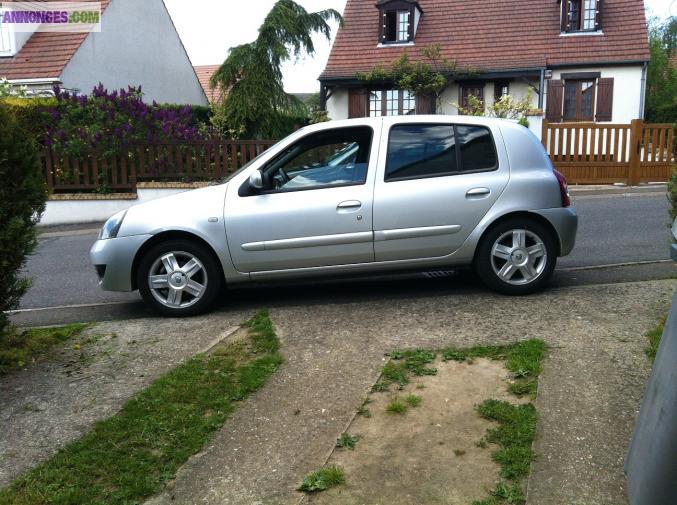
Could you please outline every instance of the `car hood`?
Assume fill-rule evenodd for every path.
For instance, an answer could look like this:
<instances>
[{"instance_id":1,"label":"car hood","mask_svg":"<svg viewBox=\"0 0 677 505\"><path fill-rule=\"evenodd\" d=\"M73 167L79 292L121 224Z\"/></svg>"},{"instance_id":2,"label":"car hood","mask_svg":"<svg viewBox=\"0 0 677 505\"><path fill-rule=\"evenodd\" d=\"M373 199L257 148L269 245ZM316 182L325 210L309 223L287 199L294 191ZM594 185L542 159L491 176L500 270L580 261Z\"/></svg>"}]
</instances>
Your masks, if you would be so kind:
<instances>
[{"instance_id":1,"label":"car hood","mask_svg":"<svg viewBox=\"0 0 677 505\"><path fill-rule=\"evenodd\" d=\"M118 234L119 237L143 234L154 234L168 230L191 230L202 227L207 222L222 222L225 195L226 195L227 184L221 184L192 190L134 205L128 211Z\"/></svg>"}]
</instances>

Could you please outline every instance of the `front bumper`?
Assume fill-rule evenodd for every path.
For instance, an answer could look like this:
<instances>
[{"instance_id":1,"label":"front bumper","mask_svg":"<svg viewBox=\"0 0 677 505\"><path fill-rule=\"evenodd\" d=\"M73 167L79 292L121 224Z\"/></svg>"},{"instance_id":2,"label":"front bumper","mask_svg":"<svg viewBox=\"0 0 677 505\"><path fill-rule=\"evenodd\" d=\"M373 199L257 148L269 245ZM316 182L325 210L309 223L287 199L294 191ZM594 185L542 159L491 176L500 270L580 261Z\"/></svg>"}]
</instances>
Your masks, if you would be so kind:
<instances>
[{"instance_id":1,"label":"front bumper","mask_svg":"<svg viewBox=\"0 0 677 505\"><path fill-rule=\"evenodd\" d=\"M90 250L90 259L99 274L99 284L104 291L132 291L132 269L135 256L141 247L152 235L144 234L96 241Z\"/></svg>"},{"instance_id":2,"label":"front bumper","mask_svg":"<svg viewBox=\"0 0 677 505\"><path fill-rule=\"evenodd\" d=\"M533 211L547 219L554 227L558 235L560 242L560 256L565 256L571 253L574 247L576 238L578 223L578 217L575 208L570 207L564 208L556 208Z\"/></svg>"}]
</instances>

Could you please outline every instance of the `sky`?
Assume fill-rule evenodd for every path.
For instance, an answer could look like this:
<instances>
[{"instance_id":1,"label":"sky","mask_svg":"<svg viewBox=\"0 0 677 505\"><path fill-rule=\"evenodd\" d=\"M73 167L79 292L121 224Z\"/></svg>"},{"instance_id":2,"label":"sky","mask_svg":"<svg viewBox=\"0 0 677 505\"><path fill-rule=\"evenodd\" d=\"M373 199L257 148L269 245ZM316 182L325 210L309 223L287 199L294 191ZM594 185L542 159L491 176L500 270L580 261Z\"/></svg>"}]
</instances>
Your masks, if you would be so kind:
<instances>
[{"instance_id":1,"label":"sky","mask_svg":"<svg viewBox=\"0 0 677 505\"><path fill-rule=\"evenodd\" d=\"M230 47L255 40L258 28L276 0L164 0L188 53L193 65L221 64L226 58ZM294 93L310 93L319 91L318 77L324 68L329 55L331 43L322 36L314 36L316 52L313 57L305 56L296 61L287 62L283 68L285 90ZM645 0L647 15L665 18L671 15L677 15L677 0ZM346 0L295 0L310 12L333 8L343 13ZM332 25L332 41L336 34L337 24Z\"/></svg>"}]
</instances>

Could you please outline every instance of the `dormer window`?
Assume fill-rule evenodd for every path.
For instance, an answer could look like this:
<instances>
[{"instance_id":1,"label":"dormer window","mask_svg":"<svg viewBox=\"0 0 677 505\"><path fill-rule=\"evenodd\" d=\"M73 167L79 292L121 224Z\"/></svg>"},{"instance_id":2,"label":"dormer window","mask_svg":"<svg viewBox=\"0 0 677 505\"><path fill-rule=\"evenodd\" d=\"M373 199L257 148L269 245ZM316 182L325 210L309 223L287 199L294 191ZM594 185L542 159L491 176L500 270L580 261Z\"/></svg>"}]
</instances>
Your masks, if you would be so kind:
<instances>
[{"instance_id":1,"label":"dormer window","mask_svg":"<svg viewBox=\"0 0 677 505\"><path fill-rule=\"evenodd\" d=\"M379 29L379 43L384 44L406 44L414 41L418 21L422 12L417 1L411 0L382 0L377 3L380 18Z\"/></svg>"},{"instance_id":2,"label":"dormer window","mask_svg":"<svg viewBox=\"0 0 677 505\"><path fill-rule=\"evenodd\" d=\"M562 23L561 32L593 32L601 29L600 20L600 8L601 0L562 0L562 8L561 19Z\"/></svg>"}]
</instances>

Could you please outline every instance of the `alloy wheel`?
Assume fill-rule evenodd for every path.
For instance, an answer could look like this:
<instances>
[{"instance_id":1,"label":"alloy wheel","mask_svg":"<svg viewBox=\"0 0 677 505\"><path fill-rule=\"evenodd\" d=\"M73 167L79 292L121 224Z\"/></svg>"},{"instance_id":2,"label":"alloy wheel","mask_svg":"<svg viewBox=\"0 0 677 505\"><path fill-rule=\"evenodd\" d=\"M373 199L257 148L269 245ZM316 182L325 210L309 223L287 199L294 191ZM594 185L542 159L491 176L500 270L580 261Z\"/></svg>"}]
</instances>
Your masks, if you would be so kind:
<instances>
[{"instance_id":1,"label":"alloy wheel","mask_svg":"<svg viewBox=\"0 0 677 505\"><path fill-rule=\"evenodd\" d=\"M148 286L153 297L162 304L170 308L184 308L192 306L200 300L206 292L208 279L207 272L202 262L193 254L183 251L172 251L164 254L157 259L150 268L148 278Z\"/></svg>"},{"instance_id":2,"label":"alloy wheel","mask_svg":"<svg viewBox=\"0 0 677 505\"><path fill-rule=\"evenodd\" d=\"M543 272L547 263L547 251L543 240L533 232L525 229L512 229L500 235L494 243L491 250L491 265L495 274L504 282L513 285L526 285L535 281Z\"/></svg>"}]
</instances>

